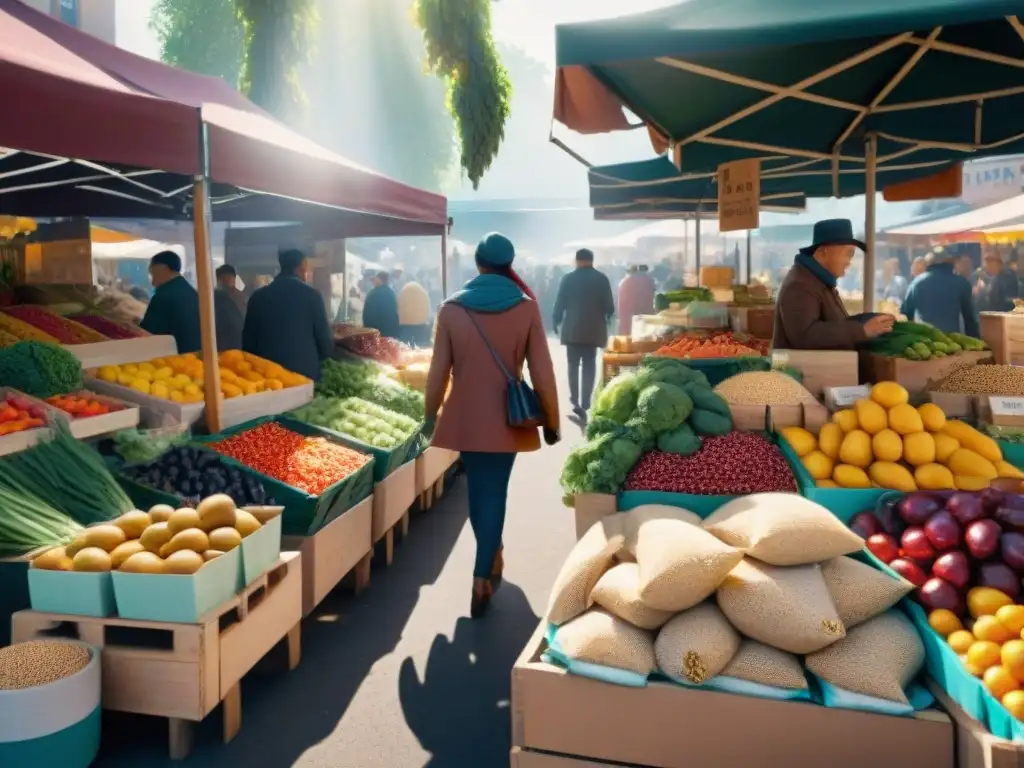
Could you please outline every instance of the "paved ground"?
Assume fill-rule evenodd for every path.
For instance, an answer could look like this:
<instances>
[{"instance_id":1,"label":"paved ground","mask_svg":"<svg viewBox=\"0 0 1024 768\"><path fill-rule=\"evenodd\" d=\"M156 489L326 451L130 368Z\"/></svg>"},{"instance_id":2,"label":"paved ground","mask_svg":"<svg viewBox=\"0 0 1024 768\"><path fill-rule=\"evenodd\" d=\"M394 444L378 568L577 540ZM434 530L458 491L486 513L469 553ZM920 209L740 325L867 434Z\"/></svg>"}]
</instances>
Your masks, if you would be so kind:
<instances>
[{"instance_id":1,"label":"paved ground","mask_svg":"<svg viewBox=\"0 0 1024 768\"><path fill-rule=\"evenodd\" d=\"M508 765L510 669L538 622L551 584L574 539L572 513L561 506L557 480L564 455L579 436L579 429L565 421L562 445L520 457L514 472L505 533L506 580L484 621L471 621L468 616L474 543L467 522L464 480L432 511L413 517L409 539L398 545L393 566L375 565L370 589L357 599L339 590L303 626L303 661L297 670L287 674L250 674L243 683L244 722L240 735L227 747L218 742L219 709L198 729L195 750L185 765L195 768L230 765L265 768L501 768ZM105 722L105 749L96 765L105 768L180 766L166 759L166 724L158 719L111 716ZM566 386L563 349L551 344L562 393Z\"/></svg>"}]
</instances>

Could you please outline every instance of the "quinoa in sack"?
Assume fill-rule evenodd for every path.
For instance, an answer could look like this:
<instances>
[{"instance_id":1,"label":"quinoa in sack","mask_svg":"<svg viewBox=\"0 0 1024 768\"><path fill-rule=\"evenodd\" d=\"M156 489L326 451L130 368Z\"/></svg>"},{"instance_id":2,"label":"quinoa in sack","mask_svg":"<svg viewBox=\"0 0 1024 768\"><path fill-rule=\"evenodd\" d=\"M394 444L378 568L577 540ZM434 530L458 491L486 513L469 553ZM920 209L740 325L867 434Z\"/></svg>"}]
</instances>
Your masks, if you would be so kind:
<instances>
[{"instance_id":1,"label":"quinoa in sack","mask_svg":"<svg viewBox=\"0 0 1024 768\"><path fill-rule=\"evenodd\" d=\"M742 558L742 553L718 540L698 526L677 518L654 518L641 521L637 531L636 557L639 569L639 594L644 604L665 611L682 611L700 603L715 592L716 588Z\"/></svg>"},{"instance_id":2,"label":"quinoa in sack","mask_svg":"<svg viewBox=\"0 0 1024 768\"><path fill-rule=\"evenodd\" d=\"M898 610L890 610L851 629L844 639L806 657L805 663L808 670L824 681L843 690L908 705L905 688L922 669L925 659L925 651L921 638L908 618Z\"/></svg>"},{"instance_id":3,"label":"quinoa in sack","mask_svg":"<svg viewBox=\"0 0 1024 768\"><path fill-rule=\"evenodd\" d=\"M603 573L613 564L616 553L621 549L624 541L623 527L624 513L618 513L606 517L592 526L577 542L566 559L553 585L546 614L548 621L558 626L580 615L592 605L591 592Z\"/></svg>"},{"instance_id":4,"label":"quinoa in sack","mask_svg":"<svg viewBox=\"0 0 1024 768\"><path fill-rule=\"evenodd\" d=\"M623 521L623 531L625 538L623 549L618 556L621 561L624 553L628 553L635 560L637 539L640 525L647 520L658 519L671 519L680 520L700 527L702 522L699 516L685 508L668 505L652 504L637 506L627 513Z\"/></svg>"},{"instance_id":5,"label":"quinoa in sack","mask_svg":"<svg viewBox=\"0 0 1024 768\"><path fill-rule=\"evenodd\" d=\"M843 556L823 562L821 566L823 575L840 617L847 630L886 611L914 589L911 583L902 578L897 578L850 557Z\"/></svg>"},{"instance_id":6,"label":"quinoa in sack","mask_svg":"<svg viewBox=\"0 0 1024 768\"><path fill-rule=\"evenodd\" d=\"M628 671L645 676L655 669L654 635L602 610L594 608L558 627L554 635L553 642L560 654L571 659Z\"/></svg>"},{"instance_id":7,"label":"quinoa in sack","mask_svg":"<svg viewBox=\"0 0 1024 768\"><path fill-rule=\"evenodd\" d=\"M852 531L823 506L795 494L783 493L759 493L729 501L704 520L704 528L724 542L765 563L778 566L802 565L814 563L859 551L865 546L864 540Z\"/></svg>"},{"instance_id":8,"label":"quinoa in sack","mask_svg":"<svg viewBox=\"0 0 1024 768\"><path fill-rule=\"evenodd\" d=\"M808 684L798 657L789 653L749 639L744 639L738 651L726 667L722 670L721 675L776 688L807 691Z\"/></svg>"},{"instance_id":9,"label":"quinoa in sack","mask_svg":"<svg viewBox=\"0 0 1024 768\"><path fill-rule=\"evenodd\" d=\"M698 685L702 684L719 674L724 670L740 648L741 638L713 601L707 601L677 615L662 627L655 642L655 651L658 667L665 675L678 681Z\"/></svg>"},{"instance_id":10,"label":"quinoa in sack","mask_svg":"<svg viewBox=\"0 0 1024 768\"><path fill-rule=\"evenodd\" d=\"M673 612L658 610L647 605L640 599L639 586L639 566L635 563L620 563L609 570L599 579L591 594L592 601L610 613L641 628L650 630L657 629L672 617Z\"/></svg>"},{"instance_id":11,"label":"quinoa in sack","mask_svg":"<svg viewBox=\"0 0 1024 768\"><path fill-rule=\"evenodd\" d=\"M727 575L716 593L718 604L729 621L745 636L779 649L796 654L812 653L843 638L846 633L818 565L779 567L766 564L751 558L746 558Z\"/></svg>"}]
</instances>

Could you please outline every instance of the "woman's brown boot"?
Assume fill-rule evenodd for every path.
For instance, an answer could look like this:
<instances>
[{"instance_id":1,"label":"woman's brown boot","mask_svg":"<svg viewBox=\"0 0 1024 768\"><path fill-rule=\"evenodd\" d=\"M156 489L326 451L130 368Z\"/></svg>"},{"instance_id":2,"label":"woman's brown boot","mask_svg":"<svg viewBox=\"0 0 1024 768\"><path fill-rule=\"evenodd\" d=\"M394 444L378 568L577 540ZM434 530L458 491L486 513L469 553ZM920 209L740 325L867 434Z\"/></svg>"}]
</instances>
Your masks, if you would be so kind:
<instances>
[{"instance_id":1,"label":"woman's brown boot","mask_svg":"<svg viewBox=\"0 0 1024 768\"><path fill-rule=\"evenodd\" d=\"M475 619L483 617L488 608L493 591L490 581L487 579L474 578L471 606L471 617Z\"/></svg>"},{"instance_id":2,"label":"woman's brown boot","mask_svg":"<svg viewBox=\"0 0 1024 768\"><path fill-rule=\"evenodd\" d=\"M503 569L504 565L503 556L503 547L500 547L494 558L490 580L492 588L492 592L496 592L501 585L503 580Z\"/></svg>"}]
</instances>

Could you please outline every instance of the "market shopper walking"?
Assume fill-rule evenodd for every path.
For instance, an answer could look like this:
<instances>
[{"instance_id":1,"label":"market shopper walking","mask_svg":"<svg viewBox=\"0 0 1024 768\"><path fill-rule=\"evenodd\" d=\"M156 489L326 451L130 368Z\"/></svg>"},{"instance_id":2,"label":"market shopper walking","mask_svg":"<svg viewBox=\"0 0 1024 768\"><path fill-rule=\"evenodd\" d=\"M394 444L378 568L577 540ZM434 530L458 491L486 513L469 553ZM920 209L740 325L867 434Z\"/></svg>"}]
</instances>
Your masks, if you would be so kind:
<instances>
[{"instance_id":1,"label":"market shopper walking","mask_svg":"<svg viewBox=\"0 0 1024 768\"><path fill-rule=\"evenodd\" d=\"M632 322L634 315L653 314L656 289L653 281L642 266L632 265L628 268L627 275L620 283L618 289L618 335L631 335Z\"/></svg>"},{"instance_id":2,"label":"market shopper walking","mask_svg":"<svg viewBox=\"0 0 1024 768\"><path fill-rule=\"evenodd\" d=\"M286 369L315 380L319 379L321 362L330 357L333 351L333 337L323 299L318 291L306 282L310 264L305 254L295 248L279 252L280 272L271 283L255 291L249 299L243 334L243 350L277 363Z\"/></svg>"},{"instance_id":3,"label":"market shopper walking","mask_svg":"<svg viewBox=\"0 0 1024 768\"><path fill-rule=\"evenodd\" d=\"M181 274L181 258L172 251L164 251L152 256L149 267L150 279L155 290L140 324L142 329L153 335L170 335L174 337L179 354L199 351L202 345L201 338L198 295L196 290Z\"/></svg>"},{"instance_id":4,"label":"market shopper walking","mask_svg":"<svg viewBox=\"0 0 1024 768\"><path fill-rule=\"evenodd\" d=\"M400 339L408 344L416 346L428 346L430 342L430 332L431 306L428 292L420 283L410 279L399 291L397 297L400 332Z\"/></svg>"},{"instance_id":5,"label":"market shopper walking","mask_svg":"<svg viewBox=\"0 0 1024 768\"><path fill-rule=\"evenodd\" d=\"M553 322L556 333L560 330L560 339L567 352L571 404L574 412L580 419L585 419L590 406L596 375L596 359L598 350L606 346L608 338L608 323L616 311L610 282L606 276L594 268L594 255L588 248L576 252L576 269L563 277L560 283L553 313Z\"/></svg>"},{"instance_id":6,"label":"market shopper walking","mask_svg":"<svg viewBox=\"0 0 1024 768\"><path fill-rule=\"evenodd\" d=\"M368 292L364 304L362 322L364 327L375 329L383 336L398 339L400 334L400 321L398 300L394 290L390 284L390 274L385 271L381 271L372 277L372 289Z\"/></svg>"},{"instance_id":7,"label":"market shopper walking","mask_svg":"<svg viewBox=\"0 0 1024 768\"><path fill-rule=\"evenodd\" d=\"M533 293L512 268L515 252L512 241L497 233L488 234L479 244L474 255L479 273L441 307L437 319L433 351L425 398L425 432L432 435L432 445L460 452L467 478L469 501L469 520L477 543L470 614L477 619L486 612L494 590L500 585L503 568L502 540L509 482L517 452L537 451L541 446L537 428L512 426L508 393L514 382L508 379L520 375L526 362L542 415L544 441L550 446L558 441L560 420L555 377L541 318Z\"/></svg>"},{"instance_id":8,"label":"market shopper walking","mask_svg":"<svg viewBox=\"0 0 1024 768\"><path fill-rule=\"evenodd\" d=\"M944 332L961 332L973 337L980 336L978 316L974 306L971 284L955 271L954 257L939 253L928 256L926 272L914 279L899 311L911 321L918 320L930 324Z\"/></svg>"},{"instance_id":9,"label":"market shopper walking","mask_svg":"<svg viewBox=\"0 0 1024 768\"><path fill-rule=\"evenodd\" d=\"M1010 269L1005 266L1000 256L993 252L985 254L983 261L983 269L985 274L979 280L977 287L978 296L977 301L979 311L1000 312L1008 312L1014 308L1014 299L1018 297L1020 293L1017 275Z\"/></svg>"}]
</instances>

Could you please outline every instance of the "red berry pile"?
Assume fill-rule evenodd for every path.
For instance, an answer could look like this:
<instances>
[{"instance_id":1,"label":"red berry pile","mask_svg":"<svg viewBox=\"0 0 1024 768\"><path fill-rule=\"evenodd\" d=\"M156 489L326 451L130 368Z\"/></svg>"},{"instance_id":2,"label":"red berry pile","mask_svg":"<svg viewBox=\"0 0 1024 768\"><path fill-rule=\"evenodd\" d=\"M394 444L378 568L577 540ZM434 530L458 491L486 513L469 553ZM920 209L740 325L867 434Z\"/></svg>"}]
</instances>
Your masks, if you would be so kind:
<instances>
[{"instance_id":1,"label":"red berry pile","mask_svg":"<svg viewBox=\"0 0 1024 768\"><path fill-rule=\"evenodd\" d=\"M697 495L741 495L766 492L797 492L797 484L791 469L778 447L756 433L734 431L719 437L705 437L700 451L688 456L656 451L645 454L635 466L626 481L625 489L673 492Z\"/></svg>"}]
</instances>

